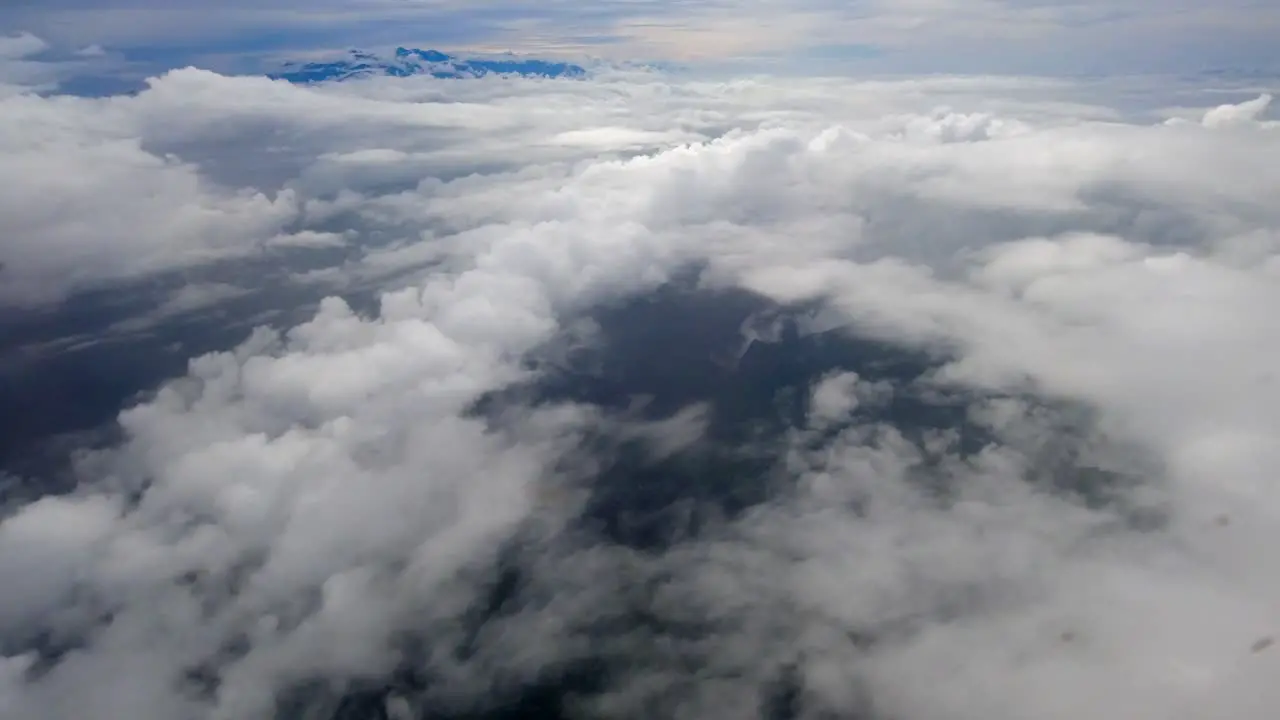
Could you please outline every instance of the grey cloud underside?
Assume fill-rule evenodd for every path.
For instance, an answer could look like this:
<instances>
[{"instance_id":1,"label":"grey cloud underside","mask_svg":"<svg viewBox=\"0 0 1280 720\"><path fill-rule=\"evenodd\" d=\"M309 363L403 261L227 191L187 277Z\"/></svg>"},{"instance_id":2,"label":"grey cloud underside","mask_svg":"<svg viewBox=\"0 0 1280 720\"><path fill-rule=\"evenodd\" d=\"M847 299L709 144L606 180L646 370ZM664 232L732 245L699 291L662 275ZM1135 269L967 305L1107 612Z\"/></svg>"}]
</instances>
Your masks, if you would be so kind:
<instances>
[{"instance_id":1,"label":"grey cloud underside","mask_svg":"<svg viewBox=\"0 0 1280 720\"><path fill-rule=\"evenodd\" d=\"M50 443L67 474L55 477L46 455L20 464L0 524L0 718L424 718L428 717L1008 719L1273 717L1280 590L1275 556L1277 388L1280 217L1275 206L1277 125L1255 87L1195 105L1191 89L984 78L703 82L621 71L578 82L377 78L318 88L185 69L157 78L136 97L86 98L0 93L0 147L21 161L0 168L0 250L4 276L7 390L52 432L99 431Z\"/></svg>"}]
</instances>

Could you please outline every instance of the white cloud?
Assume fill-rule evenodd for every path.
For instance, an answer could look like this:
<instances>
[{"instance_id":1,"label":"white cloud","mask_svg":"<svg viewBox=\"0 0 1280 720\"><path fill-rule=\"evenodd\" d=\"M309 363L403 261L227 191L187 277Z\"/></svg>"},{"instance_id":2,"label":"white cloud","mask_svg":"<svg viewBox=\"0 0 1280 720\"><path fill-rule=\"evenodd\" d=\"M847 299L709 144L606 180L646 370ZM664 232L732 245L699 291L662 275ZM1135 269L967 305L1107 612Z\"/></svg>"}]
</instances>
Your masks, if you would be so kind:
<instances>
[{"instance_id":1,"label":"white cloud","mask_svg":"<svg viewBox=\"0 0 1280 720\"><path fill-rule=\"evenodd\" d=\"M0 241L5 300L30 303L239 258L336 247L355 256L318 274L383 290L373 312L330 297L305 324L191 361L189 373L120 415L124 441L81 459L79 491L14 509L0 524L0 708L16 717L269 718L277 695L314 678L342 682L388 672L401 660L406 632L431 650L412 659L450 686L430 699L463 707L547 672L593 648L583 634L618 619L630 603L694 636L621 626L601 641L620 669L589 708L607 716L750 717L781 666L797 665L804 716L861 711L902 718L1165 717L1202 708L1205 717L1269 718L1276 653L1249 649L1280 622L1275 544L1277 385L1280 211L1274 203L1280 135L1262 116L1265 100L1205 112L1203 124L1163 124L1107 107L1099 87L1003 79L686 81L618 76L580 83L380 80L318 90L184 69L156 79L138 96L91 100L21 94L0 99L0 145L12 160L0 172ZM607 420L591 406L510 407L491 417L472 412L478 398L535 377L523 362L598 307L655 289L689 264L705 266L704 285L746 288L783 302L815 302L810 330L852 333L943 353L949 361L912 387L885 386L851 371L809 379L809 428L794 428L775 459L791 490L668 551L642 554L565 531L595 468L576 449L592 432L615 427L668 459L698 445L715 410L698 404L662 421ZM946 431L916 439L870 412L901 394L933 391L987 397L969 412L992 442L966 459ZM458 657L464 612L486 591L487 571L514 539L534 601L473 637L475 655ZM1119 505L1092 508L1044 488L1045 457L1137 476ZM200 280L171 296L160 312L191 312L255 288ZM1072 436L1026 395L1086 408L1092 421ZM743 343L784 342L782 315L760 313L738 328ZM24 669L39 631L74 648L39 673ZM1167 513L1153 528L1125 522L1133 505ZM220 682L203 694L184 673L200 666Z\"/></svg>"},{"instance_id":2,"label":"white cloud","mask_svg":"<svg viewBox=\"0 0 1280 720\"><path fill-rule=\"evenodd\" d=\"M957 509L946 513L913 511L887 518L880 533L905 524L915 533L967 533L926 551L943 553L925 576L961 565L959 581L996 589L995 608L981 609L889 649L871 667L878 686L893 688L884 703L905 717L1076 716L1135 717L1264 717L1275 698L1267 687L1244 688L1274 667L1274 656L1252 656L1247 647L1277 623L1271 556L1256 552L1279 505L1268 469L1275 460L1269 438L1280 428L1267 361L1280 339L1263 309L1276 301L1274 277L1263 270L1226 267L1206 257L1134 247L1117 239L1078 237L1050 241L1032 240L995 249L981 272L997 295L900 269L842 266L827 276L833 302L864 328L889 336L913 336L958 347L961 358L938 377L942 382L1015 391L1029 381L1051 396L1082 400L1098 410L1104 433L1136 443L1164 468L1158 472L1138 466L1170 516L1170 526L1156 533L1113 536L1062 524L1074 510L1041 506L993 473L964 484L977 489L993 481L998 495L976 499L975 512L1017 513L1026 528L982 529ZM877 590L852 581L817 600L837 607ZM860 460L851 470L824 470L828 483L868 482L856 474L859 467L881 474L883 465ZM832 544L841 531L803 515L804 532ZM863 537L836 545L831 553L852 553L874 541ZM1010 568L999 561L1012 544L1028 564ZM903 548L883 552L912 555L928 539L913 535ZM893 500L889 491L872 490L871 496ZM1040 538L1066 532L1049 546ZM1219 515L1231 523L1216 528Z\"/></svg>"},{"instance_id":3,"label":"white cloud","mask_svg":"<svg viewBox=\"0 0 1280 720\"><path fill-rule=\"evenodd\" d=\"M809 412L809 421L812 426L821 427L845 420L861 407L881 405L893 391L892 384L884 381L872 382L860 378L856 372L832 372L821 378L812 388Z\"/></svg>"},{"instance_id":4,"label":"white cloud","mask_svg":"<svg viewBox=\"0 0 1280 720\"><path fill-rule=\"evenodd\" d=\"M0 58L11 60L21 59L38 53L46 49L48 45L45 41L29 33L22 33L0 37Z\"/></svg>"},{"instance_id":5,"label":"white cloud","mask_svg":"<svg viewBox=\"0 0 1280 720\"><path fill-rule=\"evenodd\" d=\"M13 35L0 35L0 99L18 92L28 87L48 87L55 77L50 66L31 60L31 56L36 55L47 49L48 45L44 40L29 33L20 33Z\"/></svg>"},{"instance_id":6,"label":"white cloud","mask_svg":"<svg viewBox=\"0 0 1280 720\"><path fill-rule=\"evenodd\" d=\"M203 178L197 166L174 157L150 153L128 129L112 121L112 104L130 102L126 99L97 100L19 95L2 100L0 140L8 160L0 171L0 208L4 216L0 260L4 265L4 283L0 287L0 301L20 304L63 299L69 293L111 282L251 253L297 215L293 194L287 190L270 197L251 188L223 189Z\"/></svg>"},{"instance_id":7,"label":"white cloud","mask_svg":"<svg viewBox=\"0 0 1280 720\"><path fill-rule=\"evenodd\" d=\"M146 331L159 323L177 317L191 315L212 309L224 302L251 295L251 290L234 285L214 282L185 284L172 292L152 310L144 314L128 318L110 327L109 331L130 332Z\"/></svg>"},{"instance_id":8,"label":"white cloud","mask_svg":"<svg viewBox=\"0 0 1280 720\"><path fill-rule=\"evenodd\" d=\"M282 248L327 248L342 247L348 244L348 238L343 234L331 232L318 232L313 229L294 233L278 235L267 242L268 246Z\"/></svg>"},{"instance_id":9,"label":"white cloud","mask_svg":"<svg viewBox=\"0 0 1280 720\"><path fill-rule=\"evenodd\" d=\"M1208 111L1204 115L1202 122L1205 127L1215 128L1237 124L1248 124L1259 119L1262 113L1266 111L1272 100L1272 95L1264 94L1255 99L1236 104L1229 104L1221 105Z\"/></svg>"}]
</instances>

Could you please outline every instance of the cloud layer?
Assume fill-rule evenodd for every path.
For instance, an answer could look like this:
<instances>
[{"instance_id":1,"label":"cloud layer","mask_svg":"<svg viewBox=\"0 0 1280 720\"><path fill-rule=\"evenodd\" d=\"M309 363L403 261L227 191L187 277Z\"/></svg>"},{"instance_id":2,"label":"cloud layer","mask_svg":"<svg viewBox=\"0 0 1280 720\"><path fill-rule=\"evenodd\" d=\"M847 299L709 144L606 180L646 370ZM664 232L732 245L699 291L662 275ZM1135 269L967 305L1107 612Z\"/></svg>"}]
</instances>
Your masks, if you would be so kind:
<instances>
[{"instance_id":1,"label":"cloud layer","mask_svg":"<svg viewBox=\"0 0 1280 720\"><path fill-rule=\"evenodd\" d=\"M0 717L259 718L357 712L360 701L392 717L491 711L552 686L566 717L1271 718L1279 658L1265 642L1280 626L1276 539L1280 328L1271 317L1280 303L1280 135L1264 94L1186 107L1183 87L1144 87L1145 111L1123 106L1132 89L1019 79L677 81L653 73L609 73L590 81L382 79L317 89L188 69L162 75L138 95L89 99L15 91L0 95L0 174L0 297L13 313L189 277L156 313L174 315L241 298L265 264L288 267L288 284L329 295L301 325L258 330L240 346L192 359L187 373L119 413L120 441L78 455L76 490L10 506L0 527ZM537 391L580 375L611 383L614 310L691 281L680 313L712 315L712 296L745 292L760 309L733 316L708 395L686 405ZM600 518L608 478L639 495L681 482L667 516L686 518L666 539L640 543ZM761 379L801 374L762 402L778 423L723 430L727 402L751 403L753 358L778 358ZM680 381L680 343L646 344L640 332L633 354L660 373L650 390ZM923 369L895 378L870 359L873 350L927 358ZM710 480L760 493L733 507L692 491ZM852 341L815 374L784 364Z\"/></svg>"}]
</instances>

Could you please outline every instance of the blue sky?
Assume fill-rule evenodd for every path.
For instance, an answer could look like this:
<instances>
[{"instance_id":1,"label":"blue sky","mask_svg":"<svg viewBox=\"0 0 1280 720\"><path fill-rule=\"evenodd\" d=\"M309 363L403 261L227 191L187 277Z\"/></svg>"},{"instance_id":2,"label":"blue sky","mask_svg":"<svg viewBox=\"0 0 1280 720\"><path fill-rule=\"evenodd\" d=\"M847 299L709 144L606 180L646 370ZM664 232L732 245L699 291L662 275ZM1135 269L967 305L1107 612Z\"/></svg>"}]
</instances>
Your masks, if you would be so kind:
<instances>
[{"instance_id":1,"label":"blue sky","mask_svg":"<svg viewBox=\"0 0 1280 720\"><path fill-rule=\"evenodd\" d=\"M594 2L502 0L480 4L450 0L285 0L269 3L236 0L198 5L186 0L9 0L0 7L0 28L35 33L59 51L97 45L146 65L196 64L239 71L273 59L344 47L380 48L401 44L463 50L505 50L546 55L584 55L693 63L733 61L914 72L1105 73L1184 72L1229 68L1255 72L1279 70L1280 4L1270 0L921 0L788 0L601 0Z\"/></svg>"}]
</instances>

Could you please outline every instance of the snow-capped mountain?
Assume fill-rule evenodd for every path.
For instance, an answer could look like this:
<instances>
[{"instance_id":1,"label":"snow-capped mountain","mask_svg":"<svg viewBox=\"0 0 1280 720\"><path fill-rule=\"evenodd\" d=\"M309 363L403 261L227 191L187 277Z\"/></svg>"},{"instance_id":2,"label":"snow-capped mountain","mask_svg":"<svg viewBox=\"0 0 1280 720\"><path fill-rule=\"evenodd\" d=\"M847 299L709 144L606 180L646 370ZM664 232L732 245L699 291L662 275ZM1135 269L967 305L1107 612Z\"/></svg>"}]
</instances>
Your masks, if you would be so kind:
<instances>
[{"instance_id":1,"label":"snow-capped mountain","mask_svg":"<svg viewBox=\"0 0 1280 720\"><path fill-rule=\"evenodd\" d=\"M329 62L285 63L282 71L268 75L274 79L282 79L295 83L310 83L345 80L359 77L378 76L402 77L416 75L427 75L439 78L474 78L492 74L531 77L564 78L584 78L587 73L583 67L569 63L522 58L514 55L508 55L495 58L459 58L434 50L424 50L399 47L390 58L359 50L352 50L342 59Z\"/></svg>"}]
</instances>

